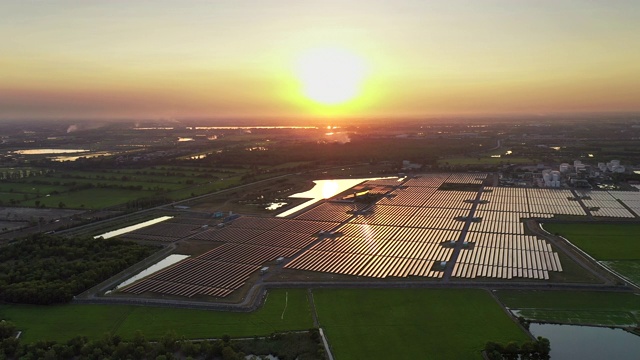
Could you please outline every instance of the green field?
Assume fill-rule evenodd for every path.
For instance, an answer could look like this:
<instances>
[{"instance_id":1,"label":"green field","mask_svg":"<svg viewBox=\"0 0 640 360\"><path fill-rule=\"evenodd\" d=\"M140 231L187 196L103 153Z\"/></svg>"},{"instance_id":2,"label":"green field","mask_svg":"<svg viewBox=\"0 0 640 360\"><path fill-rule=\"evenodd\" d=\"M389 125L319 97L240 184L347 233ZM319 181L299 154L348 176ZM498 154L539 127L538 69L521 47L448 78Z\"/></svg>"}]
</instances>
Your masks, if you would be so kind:
<instances>
[{"instance_id":1,"label":"green field","mask_svg":"<svg viewBox=\"0 0 640 360\"><path fill-rule=\"evenodd\" d=\"M619 261L603 261L603 263L618 273L623 275L632 282L639 286L640 286L640 260L621 260Z\"/></svg>"},{"instance_id":2,"label":"green field","mask_svg":"<svg viewBox=\"0 0 640 360\"><path fill-rule=\"evenodd\" d=\"M545 224L544 227L549 232L559 234L564 237L596 259L605 263L611 268L636 284L640 286L640 236L640 224Z\"/></svg>"},{"instance_id":3,"label":"green field","mask_svg":"<svg viewBox=\"0 0 640 360\"><path fill-rule=\"evenodd\" d=\"M517 309L520 315L528 319L536 321L592 325L625 326L640 324L640 295L629 293L564 291L504 290L499 290L494 292L509 309Z\"/></svg>"},{"instance_id":4,"label":"green field","mask_svg":"<svg viewBox=\"0 0 640 360\"><path fill-rule=\"evenodd\" d=\"M553 234L558 234L568 239L574 244L598 260L640 260L640 224L544 224L544 229Z\"/></svg>"},{"instance_id":5,"label":"green field","mask_svg":"<svg viewBox=\"0 0 640 360\"><path fill-rule=\"evenodd\" d=\"M157 339L168 331L173 330L178 334L190 338L218 338L226 334L235 337L250 337L256 335L268 335L276 331L299 330L306 330L313 327L306 290L271 290L265 305L254 313L244 313L134 306L106 305L70 305L48 306L0 305L0 318L14 322L23 333L23 340L29 342L41 340L51 340L64 341L78 335L84 335L93 339L99 338L105 333L110 332L131 339L138 329L149 339Z\"/></svg>"},{"instance_id":6,"label":"green field","mask_svg":"<svg viewBox=\"0 0 640 360\"><path fill-rule=\"evenodd\" d=\"M94 188L94 189L83 190L51 196L40 199L41 203L46 207L54 208L58 207L62 202L66 208L87 209L100 209L125 203L129 200L145 197L149 193L142 191L115 189Z\"/></svg>"},{"instance_id":7,"label":"green field","mask_svg":"<svg viewBox=\"0 0 640 360\"><path fill-rule=\"evenodd\" d=\"M124 204L130 201L144 198L163 197L175 200L181 200L196 195L200 195L240 184L241 177L248 171L242 168L218 169L203 167L160 166L137 169L97 170L93 171L65 170L21 178L7 180L0 184L0 205L57 208L62 201L66 208L87 209L99 209Z\"/></svg>"},{"instance_id":8,"label":"green field","mask_svg":"<svg viewBox=\"0 0 640 360\"><path fill-rule=\"evenodd\" d=\"M505 342L514 341L522 342L529 339L506 314L487 292L480 290L383 289L341 290L320 289L313 292L320 325L325 331L335 356L339 359L460 359L481 358L480 352L487 341Z\"/></svg>"}]
</instances>

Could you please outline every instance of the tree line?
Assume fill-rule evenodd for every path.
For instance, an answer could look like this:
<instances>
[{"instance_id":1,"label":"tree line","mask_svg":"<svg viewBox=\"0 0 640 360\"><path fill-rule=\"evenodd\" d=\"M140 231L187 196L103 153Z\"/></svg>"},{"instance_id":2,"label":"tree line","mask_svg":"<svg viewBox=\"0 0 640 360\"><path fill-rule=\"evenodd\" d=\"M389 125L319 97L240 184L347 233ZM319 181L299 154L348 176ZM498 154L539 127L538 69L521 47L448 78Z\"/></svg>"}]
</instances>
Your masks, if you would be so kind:
<instances>
[{"instance_id":1,"label":"tree line","mask_svg":"<svg viewBox=\"0 0 640 360\"><path fill-rule=\"evenodd\" d=\"M273 354L284 360L317 360L325 358L317 328L308 332L296 333L274 334L266 338L240 341L231 339L227 334L222 339L198 341L191 341L179 336L174 332L168 332L156 341L150 341L138 330L131 340L126 340L119 336L108 333L98 339L91 340L84 336L79 336L64 342L49 341L23 342L15 337L17 330L15 324L7 321L0 321L0 360L81 359L106 359L123 360L127 359L146 360L196 359L211 360L245 360L245 354Z\"/></svg>"},{"instance_id":2,"label":"tree line","mask_svg":"<svg viewBox=\"0 0 640 360\"><path fill-rule=\"evenodd\" d=\"M489 360L516 360L520 359L525 360L546 360L550 359L550 343L548 339L539 336L535 341L527 341L520 345L516 342L510 342L505 345L494 342L487 342L484 350Z\"/></svg>"},{"instance_id":3,"label":"tree line","mask_svg":"<svg viewBox=\"0 0 640 360\"><path fill-rule=\"evenodd\" d=\"M45 234L36 234L26 239L4 247L0 253L0 301L15 303L44 304L62 303L70 301L73 297L147 257L156 249L152 247L116 239L66 238Z\"/></svg>"}]
</instances>

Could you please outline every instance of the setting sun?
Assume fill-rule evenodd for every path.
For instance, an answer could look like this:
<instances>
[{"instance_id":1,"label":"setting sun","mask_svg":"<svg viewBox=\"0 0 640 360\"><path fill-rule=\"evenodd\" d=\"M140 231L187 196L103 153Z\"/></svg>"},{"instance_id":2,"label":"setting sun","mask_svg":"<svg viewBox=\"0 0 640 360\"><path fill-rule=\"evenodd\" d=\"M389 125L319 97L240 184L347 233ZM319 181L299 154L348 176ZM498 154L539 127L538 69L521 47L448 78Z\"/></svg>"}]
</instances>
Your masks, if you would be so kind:
<instances>
[{"instance_id":1,"label":"setting sun","mask_svg":"<svg viewBox=\"0 0 640 360\"><path fill-rule=\"evenodd\" d=\"M346 50L335 48L322 48L309 51L300 57L297 66L297 75L302 86L304 95L315 102L326 105L334 105L346 102L354 98L359 94L362 83L366 74L366 65L360 57Z\"/></svg>"}]
</instances>

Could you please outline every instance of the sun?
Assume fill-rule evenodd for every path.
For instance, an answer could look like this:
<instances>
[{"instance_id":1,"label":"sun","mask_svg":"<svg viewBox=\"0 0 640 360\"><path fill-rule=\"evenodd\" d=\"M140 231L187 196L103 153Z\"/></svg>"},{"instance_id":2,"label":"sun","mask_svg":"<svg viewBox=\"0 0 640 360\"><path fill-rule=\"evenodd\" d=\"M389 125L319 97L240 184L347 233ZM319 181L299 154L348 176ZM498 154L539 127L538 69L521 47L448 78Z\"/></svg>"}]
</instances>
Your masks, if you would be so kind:
<instances>
[{"instance_id":1,"label":"sun","mask_svg":"<svg viewBox=\"0 0 640 360\"><path fill-rule=\"evenodd\" d=\"M324 105L336 105L344 103L358 96L366 73L366 64L359 56L347 50L338 48L316 48L305 53L298 59L297 70L297 75L302 87L303 92L307 98Z\"/></svg>"}]
</instances>

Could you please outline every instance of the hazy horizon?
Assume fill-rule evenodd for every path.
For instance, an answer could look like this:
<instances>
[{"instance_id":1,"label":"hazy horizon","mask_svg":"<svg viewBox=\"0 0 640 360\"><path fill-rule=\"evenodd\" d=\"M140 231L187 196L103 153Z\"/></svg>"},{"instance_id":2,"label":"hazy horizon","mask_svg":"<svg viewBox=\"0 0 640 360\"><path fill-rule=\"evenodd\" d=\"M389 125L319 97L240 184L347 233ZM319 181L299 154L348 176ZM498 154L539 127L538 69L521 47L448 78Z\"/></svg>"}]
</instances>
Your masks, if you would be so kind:
<instances>
[{"instance_id":1,"label":"hazy horizon","mask_svg":"<svg viewBox=\"0 0 640 360\"><path fill-rule=\"evenodd\" d=\"M0 40L3 53L0 63L0 120L42 119L47 120L127 120L198 119L202 121L242 120L321 121L325 119L409 119L518 116L531 117L640 113L640 47L636 46L640 31L640 3L632 1L590 2L569 0L559 1L512 2L507 0L428 2L414 0L394 1L309 1L277 0L267 3L248 0L224 1L141 1L128 4L98 1L65 1L47 2L10 0L0 3L0 31L9 35ZM331 49L310 59L299 60L317 49ZM353 89L341 98L331 99L332 93ZM345 60L354 64L338 69ZM340 80L356 75L348 84ZM300 60L307 73L300 74Z\"/></svg>"}]
</instances>

